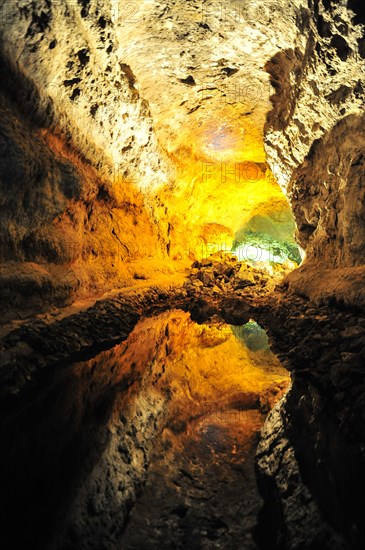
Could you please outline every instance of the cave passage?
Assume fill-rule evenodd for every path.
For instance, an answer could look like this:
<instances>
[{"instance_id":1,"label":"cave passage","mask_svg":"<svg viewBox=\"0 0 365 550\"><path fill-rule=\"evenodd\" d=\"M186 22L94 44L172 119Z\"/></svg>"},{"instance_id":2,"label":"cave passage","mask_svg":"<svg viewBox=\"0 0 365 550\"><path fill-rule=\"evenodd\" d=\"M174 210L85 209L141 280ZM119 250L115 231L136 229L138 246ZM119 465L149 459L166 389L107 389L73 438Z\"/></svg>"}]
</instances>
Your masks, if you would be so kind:
<instances>
[{"instance_id":1,"label":"cave passage","mask_svg":"<svg viewBox=\"0 0 365 550\"><path fill-rule=\"evenodd\" d=\"M154 330L155 337L165 333L161 348L156 352L159 357L153 367L152 380L159 376L156 386L167 392L166 411L153 448L145 486L127 521L127 526L121 540L124 548L129 550L141 548L234 548L243 545L244 549L257 548L253 538L253 530L257 523L257 516L262 503L256 485L254 458L260 430L267 412L284 392L289 382L288 374L269 349L265 331L252 321L240 327L211 322L201 325L191 322L188 315L176 311L139 325L136 330Z\"/></svg>"},{"instance_id":2,"label":"cave passage","mask_svg":"<svg viewBox=\"0 0 365 550\"><path fill-rule=\"evenodd\" d=\"M11 462L2 465L8 472L5 490L11 496L6 513L11 515L15 508L24 528L25 537L39 547L59 530L66 515L78 509L78 521L70 525L59 546L87 548L91 543L99 548L108 543L126 550L180 547L187 548L231 548L244 543L245 548L256 548L252 533L262 501L257 490L254 469L254 458L259 432L267 413L288 387L289 375L269 348L265 331L252 320L240 327L234 327L213 319L200 325L192 321L188 312L173 310L140 321L125 341L87 361L71 365L47 376L46 387L34 397L30 397L7 422L7 437L3 436L10 449ZM11 433L18 433L17 442L12 442Z\"/></svg>"},{"instance_id":3,"label":"cave passage","mask_svg":"<svg viewBox=\"0 0 365 550\"><path fill-rule=\"evenodd\" d=\"M209 29L221 24L217 10L195 0L182 8L173 0L165 9L156 1L139 3L137 12L127 23L121 12L117 18L113 1L102 7L95 1L87 8L76 2L46 6L42 0L29 12L7 0L1 13L4 22L1 75L6 83L1 102L5 152L1 174L4 211L1 229L2 289L7 299L4 322L16 320L132 285L143 278L157 284L162 274L174 274L215 252L235 253L239 260L272 264L284 265L290 272L302 262L302 253L294 237L297 229L281 163L269 161L265 147L265 120L272 106L270 99L274 89L266 64L283 38L282 31L271 26L268 7L261 13L257 2L242 7L240 30L248 29L261 46L247 51L231 25L231 13L219 48ZM69 34L77 18L85 29L76 36ZM22 59L19 67L11 61L14 50ZM192 35L181 32L182 16ZM53 34L64 37L65 49ZM267 32L271 40L263 40ZM233 2L228 11L237 7Z\"/></svg>"},{"instance_id":4,"label":"cave passage","mask_svg":"<svg viewBox=\"0 0 365 550\"><path fill-rule=\"evenodd\" d=\"M177 548L183 550L364 550L365 424L365 20L363 3L358 0L245 0L181 0L122 2L115 0L0 0L0 145L0 329L0 547L9 550L151 550Z\"/></svg>"}]
</instances>

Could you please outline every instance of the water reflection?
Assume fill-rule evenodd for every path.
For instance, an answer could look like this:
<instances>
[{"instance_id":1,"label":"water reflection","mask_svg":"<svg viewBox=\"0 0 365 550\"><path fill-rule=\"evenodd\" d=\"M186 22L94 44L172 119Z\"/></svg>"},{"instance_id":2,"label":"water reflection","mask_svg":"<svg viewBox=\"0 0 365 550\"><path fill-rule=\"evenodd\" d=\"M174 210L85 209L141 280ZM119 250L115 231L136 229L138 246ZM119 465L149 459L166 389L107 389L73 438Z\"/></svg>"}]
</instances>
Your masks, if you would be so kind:
<instances>
[{"instance_id":1,"label":"water reflection","mask_svg":"<svg viewBox=\"0 0 365 550\"><path fill-rule=\"evenodd\" d=\"M241 527L233 513L243 503L244 487L248 483L255 511L259 502L254 479L253 456L257 435L267 411L284 391L288 382L288 375L274 355L264 345L265 339L256 322L234 328L215 321L200 325L192 321L187 312L171 311L139 322L127 340L93 358L43 375L37 391L23 400L17 409L4 418L2 424L2 441L10 451L2 457L1 471L7 473L2 489L7 503L3 518L18 517L25 529L17 535L20 542L30 542L39 549L47 547L57 530L65 533L53 548L79 548L87 533L91 533L88 548L102 549L106 531L112 545L123 541L123 548L133 548L144 542L134 540L133 532L157 544L169 537L179 545L188 531L204 540L210 536L223 536L229 527L238 536L251 525L253 516L247 517L247 526ZM185 515L172 514L165 530L155 526L162 522L161 507L173 507L189 504ZM145 480L149 463L146 489L130 520L126 533L122 534L125 518ZM212 507L208 507L200 526L194 522L208 498L221 510L219 522ZM249 456L251 461L243 474L240 469ZM175 531L180 520L184 524Z\"/></svg>"},{"instance_id":2,"label":"water reflection","mask_svg":"<svg viewBox=\"0 0 365 550\"><path fill-rule=\"evenodd\" d=\"M269 350L269 340L268 336L266 332L258 323L251 319L249 322L243 325L239 326L232 326L232 330L236 337L243 341L246 346L252 351L265 350Z\"/></svg>"}]
</instances>

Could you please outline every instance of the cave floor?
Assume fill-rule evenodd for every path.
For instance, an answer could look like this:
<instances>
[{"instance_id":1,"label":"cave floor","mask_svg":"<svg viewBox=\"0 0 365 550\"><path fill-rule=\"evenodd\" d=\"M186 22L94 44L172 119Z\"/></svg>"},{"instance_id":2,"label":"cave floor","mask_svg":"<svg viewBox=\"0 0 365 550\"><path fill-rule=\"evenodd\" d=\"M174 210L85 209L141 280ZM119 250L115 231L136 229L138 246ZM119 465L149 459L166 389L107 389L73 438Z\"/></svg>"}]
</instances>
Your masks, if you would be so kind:
<instances>
[{"instance_id":1,"label":"cave floor","mask_svg":"<svg viewBox=\"0 0 365 550\"><path fill-rule=\"evenodd\" d=\"M142 276L133 280L133 284L115 288L102 293L98 293L89 297L75 297L69 305L62 307L47 308L46 312L31 316L23 315L19 309L15 314L15 318L5 324L0 326L1 338L3 338L10 332L37 319L48 325L54 322L59 321L72 315L81 313L94 305L97 301L110 299L120 294L127 296L136 292L153 287L157 287L163 289L170 289L181 286L186 282L189 271L189 262L180 261L174 263L174 270L168 265L165 271L154 270L151 274Z\"/></svg>"}]
</instances>

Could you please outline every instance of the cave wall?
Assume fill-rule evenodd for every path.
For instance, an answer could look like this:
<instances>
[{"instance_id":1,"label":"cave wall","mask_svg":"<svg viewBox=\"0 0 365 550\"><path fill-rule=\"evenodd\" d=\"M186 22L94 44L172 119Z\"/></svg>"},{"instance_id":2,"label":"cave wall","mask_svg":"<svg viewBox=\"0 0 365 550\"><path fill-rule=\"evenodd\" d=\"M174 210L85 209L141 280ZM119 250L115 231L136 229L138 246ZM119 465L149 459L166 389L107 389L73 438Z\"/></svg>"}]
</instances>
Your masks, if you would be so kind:
<instances>
[{"instance_id":1,"label":"cave wall","mask_svg":"<svg viewBox=\"0 0 365 550\"><path fill-rule=\"evenodd\" d=\"M292 302L283 316L278 315L281 306L275 306L275 319L270 328L271 344L285 365L292 373L292 386L287 395L268 416L257 453L257 467L260 486L266 502L261 518L263 529L271 530L263 546L269 548L274 538L280 548L359 548L363 546L364 534L358 510L363 514L358 488L363 485L363 451L362 392L358 390L362 383L364 358L363 312L365 307L364 230L364 15L359 1L332 2L328 1L304 2L296 20L301 41L305 36L305 48L297 46L278 53L266 64L275 92L271 98L273 106L265 126L265 146L270 166L289 199L297 223L297 240L307 254L303 264L287 276L283 286L305 298L302 312L296 312L295 300L303 299L286 295ZM327 305L345 308L344 314L337 309L325 310ZM295 331L288 327L297 324Z\"/></svg>"},{"instance_id":2,"label":"cave wall","mask_svg":"<svg viewBox=\"0 0 365 550\"><path fill-rule=\"evenodd\" d=\"M266 65L275 93L272 97L273 108L268 116L265 128L265 146L269 163L280 184L290 201L297 225L297 240L306 252L307 258L303 265L287 279L290 287L318 301L336 297L337 301L364 304L363 284L364 278L364 224L365 214L364 191L364 101L365 95L364 68L364 19L359 2L309 1L307 7L303 4L297 18L297 28L302 41L306 36L306 46L293 48L277 53Z\"/></svg>"},{"instance_id":3,"label":"cave wall","mask_svg":"<svg viewBox=\"0 0 365 550\"><path fill-rule=\"evenodd\" d=\"M23 108L41 127L61 130L68 138L72 138L73 144L89 161L110 176L128 178L144 187L153 185L162 178L166 177L158 152L148 105L139 95L132 69L115 55L115 51L118 45L113 20L114 2L80 0L50 3L46 0L40 0L23 6L7 1L2 8L2 29L1 40L3 54L17 74L13 89ZM9 92L10 84L7 80L5 86Z\"/></svg>"},{"instance_id":4,"label":"cave wall","mask_svg":"<svg viewBox=\"0 0 365 550\"><path fill-rule=\"evenodd\" d=\"M4 106L1 193L7 214L2 222L3 247L1 251L4 297L10 302L7 318L48 309L49 305L62 306L79 297L99 294L113 287L133 284L133 276L173 270L167 259L184 261L209 254L213 243L229 248L237 231L255 214L290 210L285 198L266 166L262 140L263 123L270 104L268 76L262 65L280 48L289 48L295 37L295 17L300 1L296 0L287 8L271 2L260 11L257 5L229 3L222 12L212 3L193 2L183 6L171 0L165 8L156 2L140 4L136 14L126 13L126 8L113 1L86 0L13 2L6 0L1 7L1 78L5 84L1 93Z\"/></svg>"},{"instance_id":5,"label":"cave wall","mask_svg":"<svg viewBox=\"0 0 365 550\"><path fill-rule=\"evenodd\" d=\"M289 300L278 302L258 320L268 330L271 348L291 374L292 384L287 394L267 417L258 448L256 461L259 484L265 503L260 520L259 533L264 548L273 548L273 540L281 548L304 548L355 549L364 547L365 534L363 522L364 510L362 493L364 484L364 395L363 391L365 343L365 315L325 305L316 308L306 299L292 295Z\"/></svg>"},{"instance_id":6,"label":"cave wall","mask_svg":"<svg viewBox=\"0 0 365 550\"><path fill-rule=\"evenodd\" d=\"M46 309L50 304L64 305L76 297L97 294L114 286L130 285L139 270L130 263L143 260L143 274L163 269L160 260L187 258L207 250L212 241L229 243L244 221L268 208L274 199L281 203L272 177L254 180L231 175L232 182L218 176L204 180L203 163L226 164L195 151L194 138L203 150L218 131L214 119L236 120L231 135L245 134L242 157L228 158L226 168L238 159L262 170L264 160L258 142L269 101L266 67L275 91L265 127L265 150L272 171L290 201L296 220L298 241L307 253L307 261L287 279L290 287L318 301L331 298L350 303L365 304L363 257L364 216L363 181L364 28L358 2L292 2L286 11L275 2L265 7L265 21L257 24L257 9L249 6L224 18L209 4L205 13L196 3L184 13L188 34L180 37L181 15L174 3L161 13L159 6L145 6L134 23L126 25L114 2L67 1L62 3L42 1L27 3L5 2L1 9L1 53L2 101L1 195L5 214L1 226L2 285L11 310L23 304L28 312ZM222 99L231 85L245 90L243 100ZM257 188L269 198L265 207L264 198L251 213ZM218 39L225 45L225 59L212 47ZM166 71L164 58L170 55L180 60ZM152 47L160 52L148 71ZM176 135L170 110L177 107ZM185 70L193 74L188 83L180 76ZM180 52L191 36L195 46ZM164 151L159 146L157 136L165 136ZM249 47L236 37L247 34ZM198 57L193 53L198 45L205 45ZM222 27L218 37L215 31L217 23ZM252 87L257 87L257 96L252 97ZM209 95L201 94L207 84ZM198 128L196 137L190 126Z\"/></svg>"},{"instance_id":7,"label":"cave wall","mask_svg":"<svg viewBox=\"0 0 365 550\"><path fill-rule=\"evenodd\" d=\"M1 284L2 297L8 304L3 320L12 315L15 310L34 313L50 305L61 306L67 304L76 294L80 297L100 292L109 286L128 284L138 268L129 262L147 261L151 255L162 256L157 229L144 203L143 196L126 182L121 193L117 194L109 180L101 177L93 167L82 162L66 151L61 155L54 153L43 139L35 136L33 129L21 122L15 110L3 101L1 142L3 155L0 170L2 204L3 210L1 220ZM54 139L55 144L64 147L63 143Z\"/></svg>"},{"instance_id":8,"label":"cave wall","mask_svg":"<svg viewBox=\"0 0 365 550\"><path fill-rule=\"evenodd\" d=\"M164 209L156 201L153 194L154 186L167 180L167 169L156 141L148 103L139 96L132 70L118 59L114 52L116 43L111 2L56 2L40 1L26 4L7 2L1 7L1 106L0 193L3 212L1 222L1 279L2 296L8 303L3 321L16 316L47 309L50 305L63 306L75 298L99 294L113 287L133 284L139 260L143 260L145 275L159 269L158 260L166 256L167 225ZM143 270L139 264L139 276Z\"/></svg>"}]
</instances>

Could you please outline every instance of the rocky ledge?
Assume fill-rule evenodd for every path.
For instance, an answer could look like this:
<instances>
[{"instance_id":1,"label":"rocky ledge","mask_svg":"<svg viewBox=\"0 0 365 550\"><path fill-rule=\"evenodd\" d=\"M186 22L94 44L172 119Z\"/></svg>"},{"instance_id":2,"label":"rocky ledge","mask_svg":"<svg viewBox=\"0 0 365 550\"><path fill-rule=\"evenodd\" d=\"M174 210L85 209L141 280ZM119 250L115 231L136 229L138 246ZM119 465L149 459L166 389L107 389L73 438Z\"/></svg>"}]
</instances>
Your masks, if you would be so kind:
<instances>
[{"instance_id":1,"label":"rocky ledge","mask_svg":"<svg viewBox=\"0 0 365 550\"><path fill-rule=\"evenodd\" d=\"M158 287L140 289L128 294L122 291L114 296L97 302L86 310L51 323L45 319L32 319L24 323L21 327L11 331L1 340L2 352L0 372L2 383L1 397L19 394L24 386L31 386L40 371L47 367L54 367L88 357L125 339L142 316L146 317L167 309L175 308L190 311L193 319L201 322L214 315L221 316L227 323L242 324L248 321L251 307L261 298L265 297L280 280L283 269L278 268L273 276L261 266L256 267L244 262L238 262L235 257L217 255L203 261L194 263L190 275L184 285L172 285L166 288Z\"/></svg>"}]
</instances>

